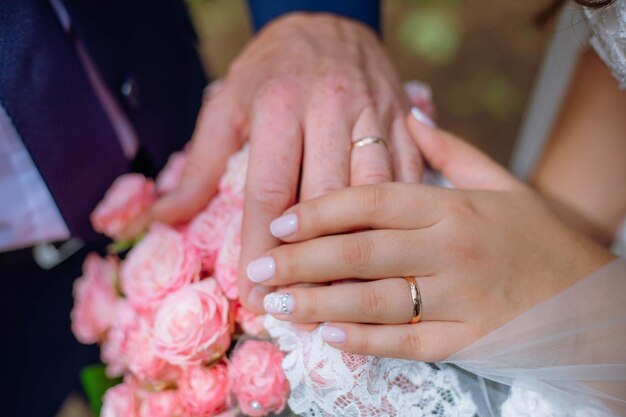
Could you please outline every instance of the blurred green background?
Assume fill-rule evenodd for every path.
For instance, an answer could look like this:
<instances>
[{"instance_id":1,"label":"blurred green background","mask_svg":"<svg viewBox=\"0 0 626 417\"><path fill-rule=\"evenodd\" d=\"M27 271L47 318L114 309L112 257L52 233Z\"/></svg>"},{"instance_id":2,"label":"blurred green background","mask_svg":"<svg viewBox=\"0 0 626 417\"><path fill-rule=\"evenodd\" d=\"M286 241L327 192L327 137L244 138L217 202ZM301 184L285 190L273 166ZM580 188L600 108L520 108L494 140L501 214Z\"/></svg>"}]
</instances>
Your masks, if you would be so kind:
<instances>
[{"instance_id":1,"label":"blurred green background","mask_svg":"<svg viewBox=\"0 0 626 417\"><path fill-rule=\"evenodd\" d=\"M429 83L433 89L439 124L476 144L501 163L507 164L542 53L550 34L549 30L537 27L533 22L534 17L549 4L550 0L501 1L487 0L387 0L383 3L383 37L385 45L403 80L417 79ZM245 0L186 0L200 40L200 50L205 67L214 78L224 75L230 63L252 35Z\"/></svg>"}]
</instances>

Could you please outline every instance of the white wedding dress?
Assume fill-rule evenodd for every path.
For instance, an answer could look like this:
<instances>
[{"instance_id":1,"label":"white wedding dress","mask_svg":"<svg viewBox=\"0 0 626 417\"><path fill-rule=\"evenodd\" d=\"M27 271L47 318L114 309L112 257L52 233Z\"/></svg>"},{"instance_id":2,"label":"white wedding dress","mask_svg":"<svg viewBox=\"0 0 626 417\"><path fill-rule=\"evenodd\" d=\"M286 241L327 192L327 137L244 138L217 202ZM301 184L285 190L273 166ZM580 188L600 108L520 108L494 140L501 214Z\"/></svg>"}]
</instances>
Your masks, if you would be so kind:
<instances>
[{"instance_id":1,"label":"white wedding dress","mask_svg":"<svg viewBox=\"0 0 626 417\"><path fill-rule=\"evenodd\" d=\"M288 405L295 414L310 417L344 416L349 417L491 416L590 417L626 413L626 350L623 346L626 318L620 308L626 301L626 294L606 300L606 294L624 292L621 278L626 279L626 261L618 260L554 298L533 308L516 319L440 364L434 365L413 361L345 354L325 344L317 332L301 331L270 316L265 317L265 326L286 354L283 365L292 390ZM622 88L626 88L626 0L618 0L609 7L599 10L584 10L572 4L564 9L538 80L533 100L521 133L513 165L514 172L523 177L530 172L550 129L577 58L587 39L610 68ZM591 339L601 354L579 350L575 346L583 336ZM616 239L617 248L624 248L626 230L625 226ZM605 407L603 400L616 407L610 410ZM532 327L528 323L542 323Z\"/></svg>"}]
</instances>

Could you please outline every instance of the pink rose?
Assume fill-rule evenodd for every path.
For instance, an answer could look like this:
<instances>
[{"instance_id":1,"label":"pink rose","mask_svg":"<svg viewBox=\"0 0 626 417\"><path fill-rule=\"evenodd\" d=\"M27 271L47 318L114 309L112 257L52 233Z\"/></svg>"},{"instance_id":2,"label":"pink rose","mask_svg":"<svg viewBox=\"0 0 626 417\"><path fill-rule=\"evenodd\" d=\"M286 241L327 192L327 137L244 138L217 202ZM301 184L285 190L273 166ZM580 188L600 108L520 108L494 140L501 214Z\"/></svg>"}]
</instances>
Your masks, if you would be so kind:
<instances>
[{"instance_id":1,"label":"pink rose","mask_svg":"<svg viewBox=\"0 0 626 417\"><path fill-rule=\"evenodd\" d=\"M140 174L126 174L117 178L107 192L104 198L96 207L91 216L91 221L95 230L104 234L115 240L123 240L132 239L140 235L147 227L149 220L149 211L156 198L154 183Z\"/></svg>"},{"instance_id":2,"label":"pink rose","mask_svg":"<svg viewBox=\"0 0 626 417\"><path fill-rule=\"evenodd\" d=\"M137 417L137 401L135 397L135 387L131 384L124 382L113 387L107 390L103 399L103 405L101 410L100 417Z\"/></svg>"},{"instance_id":3,"label":"pink rose","mask_svg":"<svg viewBox=\"0 0 626 417\"><path fill-rule=\"evenodd\" d=\"M220 193L226 195L230 200L242 203L243 199L245 183L247 172L249 149L249 145L246 143L239 152L231 156L228 162L226 170L220 181L219 186Z\"/></svg>"},{"instance_id":4,"label":"pink rose","mask_svg":"<svg viewBox=\"0 0 626 417\"><path fill-rule=\"evenodd\" d=\"M187 414L195 416L212 416L225 410L228 404L229 389L228 369L224 363L218 363L207 368L202 366L189 367L178 382L179 390L179 397L182 408Z\"/></svg>"},{"instance_id":5,"label":"pink rose","mask_svg":"<svg viewBox=\"0 0 626 417\"><path fill-rule=\"evenodd\" d=\"M260 336L266 331L263 323L264 319L264 315L257 315L245 309L238 300L231 303L231 307L234 313L235 322L238 323L242 330L247 334L253 336Z\"/></svg>"},{"instance_id":6,"label":"pink rose","mask_svg":"<svg viewBox=\"0 0 626 417\"><path fill-rule=\"evenodd\" d=\"M119 298L116 292L115 285L117 273L117 262L111 258L101 258L97 255L92 253L87 256L83 265L83 275L75 281L73 289L74 297L74 304L71 314L72 330L75 336L81 343L90 344L100 341L112 324L112 320Z\"/></svg>"},{"instance_id":7,"label":"pink rose","mask_svg":"<svg viewBox=\"0 0 626 417\"><path fill-rule=\"evenodd\" d=\"M213 271L215 262L226 232L227 227L236 212L238 208L222 195L219 195L212 200L205 210L196 216L191 222L187 230L186 235L190 244L199 251L204 269L209 272Z\"/></svg>"},{"instance_id":8,"label":"pink rose","mask_svg":"<svg viewBox=\"0 0 626 417\"><path fill-rule=\"evenodd\" d=\"M202 362L216 360L229 348L232 325L228 301L220 291L214 279L206 279L199 282L185 286L167 297L157 311L153 329L154 343L155 350L158 355L171 363L181 365L196 365Z\"/></svg>"},{"instance_id":9,"label":"pink rose","mask_svg":"<svg viewBox=\"0 0 626 417\"><path fill-rule=\"evenodd\" d=\"M183 151L173 153L169 158L167 163L156 178L156 189L158 194L161 195L168 194L176 190L181 178L188 159L187 153Z\"/></svg>"},{"instance_id":10,"label":"pink rose","mask_svg":"<svg viewBox=\"0 0 626 417\"><path fill-rule=\"evenodd\" d=\"M130 341L133 333L138 330L139 322L139 316L135 309L129 304L127 300L121 300L112 318L112 326L101 346L101 357L106 366L106 375L113 378L123 375L128 370L128 354Z\"/></svg>"},{"instance_id":11,"label":"pink rose","mask_svg":"<svg viewBox=\"0 0 626 417\"><path fill-rule=\"evenodd\" d=\"M138 417L174 417L182 415L182 414L177 391L169 389L164 391L154 392L144 392L139 409Z\"/></svg>"},{"instance_id":12,"label":"pink rose","mask_svg":"<svg viewBox=\"0 0 626 417\"><path fill-rule=\"evenodd\" d=\"M162 224L154 223L145 237L130 251L121 268L121 281L123 290L128 299L132 304L140 309L149 309L154 307L166 296L184 285L198 279L201 264L197 252L186 244L182 234L170 227Z\"/></svg>"},{"instance_id":13,"label":"pink rose","mask_svg":"<svg viewBox=\"0 0 626 417\"><path fill-rule=\"evenodd\" d=\"M161 381L175 381L180 375L180 368L167 362L156 354L148 318L139 316L137 325L130 330L126 352L128 365L128 369L138 378L143 381L148 381L153 383Z\"/></svg>"},{"instance_id":14,"label":"pink rose","mask_svg":"<svg viewBox=\"0 0 626 417\"><path fill-rule=\"evenodd\" d=\"M233 391L236 396L239 408L246 414L253 417L266 415L271 412L281 412L285 406L289 391L289 385L281 365L283 356L279 349L270 342L254 340L249 340L236 349L231 358L230 374Z\"/></svg>"},{"instance_id":15,"label":"pink rose","mask_svg":"<svg viewBox=\"0 0 626 417\"><path fill-rule=\"evenodd\" d=\"M239 260L241 249L241 231L242 211L234 214L227 226L215 266L215 277L226 297L232 300L239 298L237 278Z\"/></svg>"}]
</instances>

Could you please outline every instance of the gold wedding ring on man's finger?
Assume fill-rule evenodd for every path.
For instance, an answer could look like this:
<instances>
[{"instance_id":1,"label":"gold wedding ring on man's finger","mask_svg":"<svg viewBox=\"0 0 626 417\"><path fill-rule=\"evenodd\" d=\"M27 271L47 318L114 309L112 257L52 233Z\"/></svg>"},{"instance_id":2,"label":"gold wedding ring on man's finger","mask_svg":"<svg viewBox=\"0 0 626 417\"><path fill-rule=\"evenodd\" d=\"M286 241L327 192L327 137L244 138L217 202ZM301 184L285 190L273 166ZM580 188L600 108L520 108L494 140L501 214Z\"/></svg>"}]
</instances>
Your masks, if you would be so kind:
<instances>
[{"instance_id":1,"label":"gold wedding ring on man's finger","mask_svg":"<svg viewBox=\"0 0 626 417\"><path fill-rule=\"evenodd\" d=\"M361 138L357 139L352 142L352 149L353 149L373 144L378 144L382 145L389 150L389 145L386 139L376 136L366 136Z\"/></svg>"}]
</instances>

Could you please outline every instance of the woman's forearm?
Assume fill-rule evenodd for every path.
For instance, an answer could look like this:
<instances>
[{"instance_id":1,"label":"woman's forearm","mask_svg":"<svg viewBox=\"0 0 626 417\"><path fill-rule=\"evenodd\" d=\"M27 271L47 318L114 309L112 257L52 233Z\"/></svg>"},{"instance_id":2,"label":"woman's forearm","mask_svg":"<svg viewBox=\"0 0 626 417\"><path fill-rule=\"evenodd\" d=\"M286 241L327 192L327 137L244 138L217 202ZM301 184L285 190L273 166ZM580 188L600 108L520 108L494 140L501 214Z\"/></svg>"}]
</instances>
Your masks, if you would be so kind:
<instances>
[{"instance_id":1,"label":"woman's forearm","mask_svg":"<svg viewBox=\"0 0 626 417\"><path fill-rule=\"evenodd\" d=\"M570 226L592 237L604 245L610 244L617 228L626 214L626 92L619 90L616 82L608 69L591 50L582 55L577 72L572 82L569 93L545 152L533 175L531 183L551 204L553 208Z\"/></svg>"}]
</instances>

